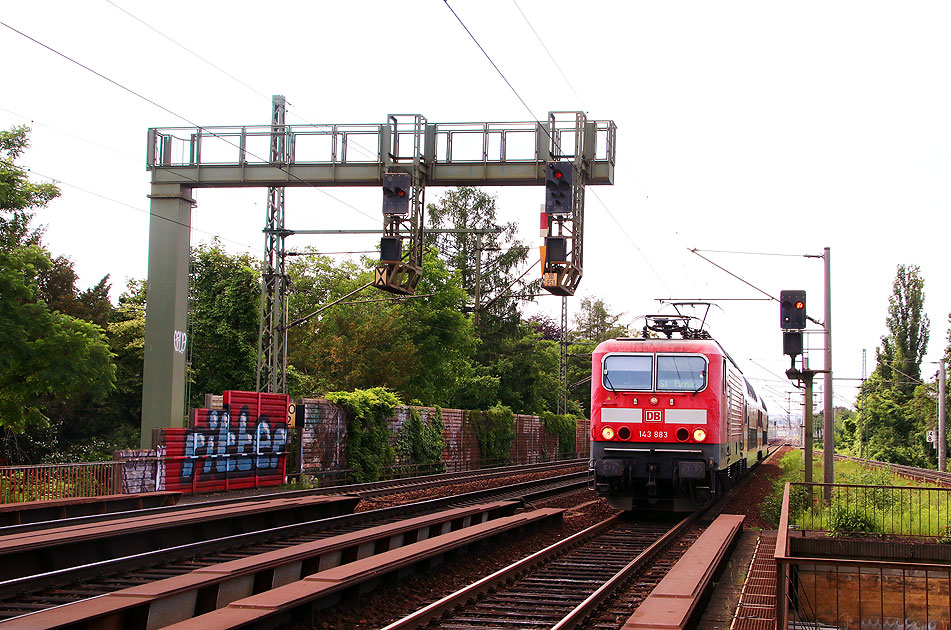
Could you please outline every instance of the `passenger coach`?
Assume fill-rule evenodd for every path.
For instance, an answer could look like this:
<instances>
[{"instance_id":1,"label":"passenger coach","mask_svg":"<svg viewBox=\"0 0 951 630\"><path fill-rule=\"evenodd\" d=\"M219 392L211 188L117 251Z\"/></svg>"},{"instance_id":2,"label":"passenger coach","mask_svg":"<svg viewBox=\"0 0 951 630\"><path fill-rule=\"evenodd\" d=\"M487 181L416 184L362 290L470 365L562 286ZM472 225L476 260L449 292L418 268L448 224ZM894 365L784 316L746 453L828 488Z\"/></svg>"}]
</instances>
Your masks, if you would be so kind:
<instances>
[{"instance_id":1,"label":"passenger coach","mask_svg":"<svg viewBox=\"0 0 951 630\"><path fill-rule=\"evenodd\" d=\"M709 503L715 495L729 489L753 462L766 456L768 416L764 405L731 357L705 330L689 327L693 318L649 316L644 338L622 338L605 341L595 349L592 359L591 459L590 466L594 489L618 509L650 508L664 510L689 511ZM667 338L648 338L649 331L659 331Z\"/></svg>"}]
</instances>

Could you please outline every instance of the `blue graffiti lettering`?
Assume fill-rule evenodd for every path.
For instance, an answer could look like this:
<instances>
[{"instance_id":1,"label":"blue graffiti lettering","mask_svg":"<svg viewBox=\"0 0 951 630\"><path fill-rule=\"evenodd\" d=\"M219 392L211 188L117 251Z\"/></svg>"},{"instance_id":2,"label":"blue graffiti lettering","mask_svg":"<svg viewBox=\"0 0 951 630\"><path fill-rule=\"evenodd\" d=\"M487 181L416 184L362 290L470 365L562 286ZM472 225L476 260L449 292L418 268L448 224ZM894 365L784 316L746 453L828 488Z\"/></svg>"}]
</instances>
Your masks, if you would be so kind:
<instances>
[{"instance_id":1,"label":"blue graffiti lettering","mask_svg":"<svg viewBox=\"0 0 951 630\"><path fill-rule=\"evenodd\" d=\"M243 406L238 415L236 427L232 427L230 411L211 410L208 415L206 425L194 428L186 434L184 442L184 458L181 469L181 480L190 480L195 471L195 460L202 460L202 473L249 473L256 469L260 471L278 468L288 437L286 423L273 423L267 416L259 416L255 422L251 420L249 407Z\"/></svg>"}]
</instances>

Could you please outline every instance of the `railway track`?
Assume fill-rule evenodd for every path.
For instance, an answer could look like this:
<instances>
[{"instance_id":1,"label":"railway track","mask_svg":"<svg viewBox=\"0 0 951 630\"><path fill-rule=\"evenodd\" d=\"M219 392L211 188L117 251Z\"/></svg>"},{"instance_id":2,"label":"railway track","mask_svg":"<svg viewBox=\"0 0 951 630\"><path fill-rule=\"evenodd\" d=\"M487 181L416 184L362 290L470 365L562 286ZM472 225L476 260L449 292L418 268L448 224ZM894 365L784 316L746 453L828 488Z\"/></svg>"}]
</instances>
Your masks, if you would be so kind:
<instances>
[{"instance_id":1,"label":"railway track","mask_svg":"<svg viewBox=\"0 0 951 630\"><path fill-rule=\"evenodd\" d=\"M49 519L17 523L11 515L15 511L8 506L5 511L8 524L0 527L0 536L23 533L53 527L58 528L68 525L82 525L131 517L140 518L153 515L165 515L193 509L199 506L212 507L278 499L290 499L323 496L350 495L368 499L432 488L459 483L495 479L519 474L565 470L587 465L587 460L565 460L565 461L492 468L395 479L375 482L324 487L304 490L286 491L181 502L176 504L128 510L104 511L67 517L55 516ZM89 510L90 499L77 499L78 504Z\"/></svg>"},{"instance_id":2,"label":"railway track","mask_svg":"<svg viewBox=\"0 0 951 630\"><path fill-rule=\"evenodd\" d=\"M838 460L855 462L873 468L888 471L903 477L940 485L945 486L951 486L951 473L938 471L891 463L874 460L864 459L852 456L836 454L833 457ZM823 451L817 451L820 455Z\"/></svg>"},{"instance_id":3,"label":"railway track","mask_svg":"<svg viewBox=\"0 0 951 630\"><path fill-rule=\"evenodd\" d=\"M478 630L503 627L532 627L562 630L569 628L616 629L625 623L661 582L670 575L676 564L704 533L707 521L715 516L726 502L726 496L705 511L695 513L671 527L660 528L657 522L625 522L620 515L607 520L510 566L387 626L384 630L407 630L413 628L449 630ZM713 562L707 570L707 579L733 542L736 531L727 538L703 545L724 544L723 549L703 549L699 555ZM683 623L687 622L704 590L699 584L690 598L675 596L676 606L661 606L669 610L684 607ZM748 478L747 474L734 491L741 491ZM769 451L767 460L779 450L778 446Z\"/></svg>"},{"instance_id":4,"label":"railway track","mask_svg":"<svg viewBox=\"0 0 951 630\"><path fill-rule=\"evenodd\" d=\"M573 628L604 598L609 597L619 583L649 564L658 553L677 539L695 522L691 516L674 525L648 521L628 521L620 515L616 515L522 560L403 619L388 626L384 630L406 630L412 628L428 628L446 630L476 630L488 628L511 627Z\"/></svg>"},{"instance_id":5,"label":"railway track","mask_svg":"<svg viewBox=\"0 0 951 630\"><path fill-rule=\"evenodd\" d=\"M14 620L27 614L178 576L182 576L218 565L354 532L373 526L380 526L416 515L431 513L456 507L514 498L534 500L556 493L583 488L586 483L586 472L572 474L537 480L412 504L293 524L180 545L16 578L0 582L0 626L6 620Z\"/></svg>"}]
</instances>

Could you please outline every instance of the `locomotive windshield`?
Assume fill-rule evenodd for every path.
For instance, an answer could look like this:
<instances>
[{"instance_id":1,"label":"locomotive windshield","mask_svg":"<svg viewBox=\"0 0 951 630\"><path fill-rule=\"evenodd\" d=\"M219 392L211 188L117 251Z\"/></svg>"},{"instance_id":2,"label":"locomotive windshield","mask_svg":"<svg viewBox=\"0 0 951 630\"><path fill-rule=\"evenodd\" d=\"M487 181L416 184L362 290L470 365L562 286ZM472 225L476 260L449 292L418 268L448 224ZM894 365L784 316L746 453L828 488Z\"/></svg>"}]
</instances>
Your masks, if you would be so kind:
<instances>
[{"instance_id":1,"label":"locomotive windshield","mask_svg":"<svg viewBox=\"0 0 951 630\"><path fill-rule=\"evenodd\" d=\"M612 391L685 391L698 392L706 386L707 370L707 362L702 355L658 355L612 354L604 357L602 380L603 386Z\"/></svg>"},{"instance_id":2,"label":"locomotive windshield","mask_svg":"<svg viewBox=\"0 0 951 630\"><path fill-rule=\"evenodd\" d=\"M605 387L614 390L652 390L653 357L648 355L610 355L605 358L603 364L603 382Z\"/></svg>"},{"instance_id":3,"label":"locomotive windshield","mask_svg":"<svg viewBox=\"0 0 951 630\"><path fill-rule=\"evenodd\" d=\"M679 356L658 356L657 361L658 365L657 390L662 391L699 391L706 385L706 362L702 356Z\"/></svg>"}]
</instances>

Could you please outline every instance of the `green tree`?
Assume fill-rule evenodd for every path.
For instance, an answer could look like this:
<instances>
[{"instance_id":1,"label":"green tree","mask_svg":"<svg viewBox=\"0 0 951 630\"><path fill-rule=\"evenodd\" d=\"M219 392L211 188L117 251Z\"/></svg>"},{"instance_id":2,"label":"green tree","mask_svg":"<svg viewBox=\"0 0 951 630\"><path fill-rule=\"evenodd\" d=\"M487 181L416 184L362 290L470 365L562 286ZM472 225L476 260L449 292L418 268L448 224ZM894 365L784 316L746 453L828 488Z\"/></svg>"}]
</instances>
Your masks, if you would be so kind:
<instances>
[{"instance_id":1,"label":"green tree","mask_svg":"<svg viewBox=\"0 0 951 630\"><path fill-rule=\"evenodd\" d=\"M363 389L384 386L421 405L447 406L472 371L470 361L477 343L471 321L461 312L466 297L457 272L449 270L435 252L427 251L424 256L424 276L413 299L396 298L369 288L339 303L333 302L368 283L372 278L375 261L364 259L361 264L346 262L335 265L326 257L308 256L309 260L292 265L290 272L292 290L290 311L292 319L319 312L305 323L292 329L289 338L289 361L311 387L310 394L336 390Z\"/></svg>"},{"instance_id":2,"label":"green tree","mask_svg":"<svg viewBox=\"0 0 951 630\"><path fill-rule=\"evenodd\" d=\"M590 414L591 367L591 359L593 349L604 340L630 335L627 327L619 323L624 313L614 313L602 298L583 297L580 301L578 310L573 319L574 326L568 335L571 342L568 349L568 376L569 396L578 402L582 415Z\"/></svg>"},{"instance_id":3,"label":"green tree","mask_svg":"<svg viewBox=\"0 0 951 630\"><path fill-rule=\"evenodd\" d=\"M0 296L0 345L4 350L0 357L0 426L19 434L31 426L47 424L48 419L43 407L52 399L64 400L83 394L98 398L104 397L114 385L115 371L108 344L102 331L98 326L49 309L38 297L37 275L51 264L48 254L36 245L0 251Z\"/></svg>"},{"instance_id":4,"label":"green tree","mask_svg":"<svg viewBox=\"0 0 951 630\"><path fill-rule=\"evenodd\" d=\"M480 309L500 317L509 317L516 312L519 300L536 293L540 284L537 280L519 278L528 260L530 248L516 237L517 223L511 222L500 225L501 233L478 236L464 233L428 235L427 244L435 247L450 269L460 272L463 287L473 301L477 290L477 274L479 279ZM427 206L430 228L443 228L481 230L497 227L496 199L481 189L470 187L460 187L449 191L436 202ZM479 246L481 241L481 267Z\"/></svg>"},{"instance_id":5,"label":"green tree","mask_svg":"<svg viewBox=\"0 0 951 630\"><path fill-rule=\"evenodd\" d=\"M257 344L259 329L260 281L259 265L247 255L231 255L224 251L218 241L192 249L191 255L189 335L190 355L189 377L191 385L190 403L194 408L203 406L202 396L207 393L219 393L225 390L254 390L256 384Z\"/></svg>"},{"instance_id":6,"label":"green tree","mask_svg":"<svg viewBox=\"0 0 951 630\"><path fill-rule=\"evenodd\" d=\"M608 339L626 336L629 334L627 327L618 323L624 313L612 313L603 299L591 297L583 297L580 301L578 310L573 319L574 326L570 336L573 341L583 341L594 345Z\"/></svg>"},{"instance_id":7,"label":"green tree","mask_svg":"<svg viewBox=\"0 0 951 630\"><path fill-rule=\"evenodd\" d=\"M905 398L910 398L921 378L921 363L927 348L930 332L930 322L924 311L924 280L917 265L899 265L893 285L893 292L889 298L888 315L886 322L888 334L882 338L882 347L876 350L877 370L884 379L894 381Z\"/></svg>"},{"instance_id":8,"label":"green tree","mask_svg":"<svg viewBox=\"0 0 951 630\"><path fill-rule=\"evenodd\" d=\"M35 184L29 181L26 170L14 162L29 145L27 126L0 132L0 296L0 348L0 426L8 437L49 426L49 409L55 402L70 407L83 397L94 400L104 398L114 385L115 371L108 343L101 327L54 309L44 300L43 281L57 265L54 259L41 245L42 228L30 228L35 212L60 194L53 184ZM17 458L20 453L7 449L8 455Z\"/></svg>"},{"instance_id":9,"label":"green tree","mask_svg":"<svg viewBox=\"0 0 951 630\"><path fill-rule=\"evenodd\" d=\"M60 195L58 187L51 183L37 184L29 181L26 169L14 163L29 146L29 126L18 126L5 131L0 130L0 241L4 249L26 245L39 245L42 234L42 228L31 228L30 224L34 216L34 210L45 207L48 203Z\"/></svg>"},{"instance_id":10,"label":"green tree","mask_svg":"<svg viewBox=\"0 0 951 630\"><path fill-rule=\"evenodd\" d=\"M542 340L534 329L517 318L503 319L489 318L480 328L481 341L476 353L476 364L473 374L460 392L456 406L471 409L485 409L496 403L509 407L517 413L539 413L543 411L556 409L560 394L558 343Z\"/></svg>"},{"instance_id":11,"label":"green tree","mask_svg":"<svg viewBox=\"0 0 951 630\"><path fill-rule=\"evenodd\" d=\"M462 313L466 298L459 272L449 270L433 249L424 254L424 274L416 293L429 297L408 300L397 305L402 324L406 327L415 352L416 369L404 387L405 397L428 406L448 406L461 386L473 372L471 361L476 350L478 340L471 320Z\"/></svg>"}]
</instances>

